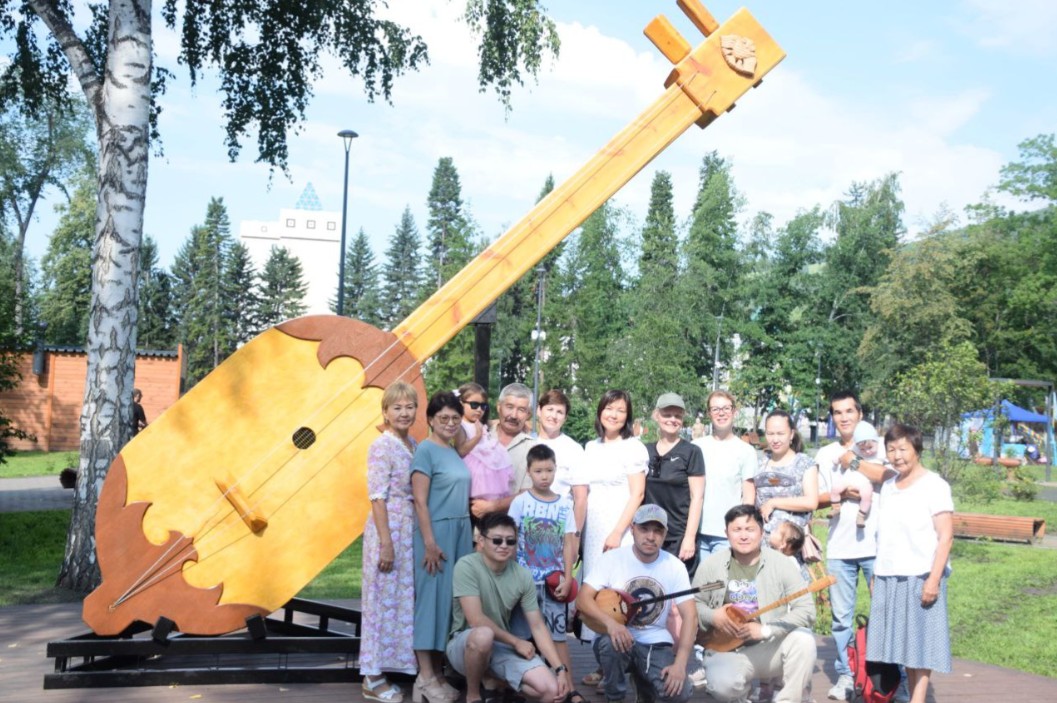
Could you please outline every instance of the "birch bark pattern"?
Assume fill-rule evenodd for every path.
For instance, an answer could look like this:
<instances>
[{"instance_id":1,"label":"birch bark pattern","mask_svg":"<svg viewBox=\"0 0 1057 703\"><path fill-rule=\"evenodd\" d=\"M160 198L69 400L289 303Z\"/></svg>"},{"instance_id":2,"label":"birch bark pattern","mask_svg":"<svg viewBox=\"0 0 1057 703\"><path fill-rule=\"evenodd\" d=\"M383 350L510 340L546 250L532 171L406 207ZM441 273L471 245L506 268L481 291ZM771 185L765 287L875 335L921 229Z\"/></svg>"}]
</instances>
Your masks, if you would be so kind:
<instances>
[{"instance_id":1,"label":"birch bark pattern","mask_svg":"<svg viewBox=\"0 0 1057 703\"><path fill-rule=\"evenodd\" d=\"M94 539L96 506L108 468L130 436L136 341L137 303L136 282L142 231L148 165L150 86L152 73L151 0L116 0L110 3L107 60L103 77L98 76L82 44L52 2L33 2L33 7L60 41L95 115L99 148L98 196L95 241L92 258L92 293L88 335L88 368L80 425L80 470L59 585L78 591L88 591L100 582Z\"/></svg>"}]
</instances>

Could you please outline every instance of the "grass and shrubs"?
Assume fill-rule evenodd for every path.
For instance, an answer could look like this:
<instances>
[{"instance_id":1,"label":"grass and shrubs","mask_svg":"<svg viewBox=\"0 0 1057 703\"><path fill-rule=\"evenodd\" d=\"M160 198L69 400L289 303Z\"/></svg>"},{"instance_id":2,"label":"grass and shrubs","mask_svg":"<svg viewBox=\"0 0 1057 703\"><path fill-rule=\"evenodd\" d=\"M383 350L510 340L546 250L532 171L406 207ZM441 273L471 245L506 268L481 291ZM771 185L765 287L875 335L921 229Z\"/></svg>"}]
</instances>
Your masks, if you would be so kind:
<instances>
[{"instance_id":1,"label":"grass and shrubs","mask_svg":"<svg viewBox=\"0 0 1057 703\"><path fill-rule=\"evenodd\" d=\"M5 458L4 462L0 464L0 478L14 478L48 476L58 476L63 469L69 467L77 468L79 461L79 451L53 452L30 451L16 453Z\"/></svg>"}]
</instances>

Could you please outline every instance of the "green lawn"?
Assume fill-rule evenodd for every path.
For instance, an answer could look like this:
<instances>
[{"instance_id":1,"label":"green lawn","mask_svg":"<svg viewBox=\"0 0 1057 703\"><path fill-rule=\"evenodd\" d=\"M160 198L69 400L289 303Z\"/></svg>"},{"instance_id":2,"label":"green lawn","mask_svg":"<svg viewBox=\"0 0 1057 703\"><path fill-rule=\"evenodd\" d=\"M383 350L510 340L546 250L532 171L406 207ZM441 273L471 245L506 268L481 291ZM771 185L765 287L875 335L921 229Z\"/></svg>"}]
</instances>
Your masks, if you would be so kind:
<instances>
[{"instance_id":1,"label":"green lawn","mask_svg":"<svg viewBox=\"0 0 1057 703\"><path fill-rule=\"evenodd\" d=\"M63 555L66 535L70 517L70 510L0 514L0 606L16 604L54 602L58 600L68 600L76 596L54 587Z\"/></svg>"},{"instance_id":2,"label":"green lawn","mask_svg":"<svg viewBox=\"0 0 1057 703\"><path fill-rule=\"evenodd\" d=\"M6 457L5 463L0 463L0 478L32 477L39 476L58 475L62 469L71 466L77 468L79 461L79 451L74 451L49 453L36 451L30 452L20 452L12 456Z\"/></svg>"}]
</instances>

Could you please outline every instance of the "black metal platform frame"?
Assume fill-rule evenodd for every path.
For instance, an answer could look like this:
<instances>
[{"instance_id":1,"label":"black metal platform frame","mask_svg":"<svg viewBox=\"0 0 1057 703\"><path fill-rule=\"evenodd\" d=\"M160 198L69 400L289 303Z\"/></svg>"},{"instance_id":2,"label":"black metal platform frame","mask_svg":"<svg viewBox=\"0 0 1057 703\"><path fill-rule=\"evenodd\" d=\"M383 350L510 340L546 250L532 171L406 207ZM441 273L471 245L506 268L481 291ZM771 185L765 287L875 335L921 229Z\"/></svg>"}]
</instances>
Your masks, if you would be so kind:
<instances>
[{"instance_id":1,"label":"black metal platform frame","mask_svg":"<svg viewBox=\"0 0 1057 703\"><path fill-rule=\"evenodd\" d=\"M45 675L43 689L257 683L313 683L358 682L362 680L358 668L360 611L327 603L294 598L283 607L281 620L275 616L248 618L246 629L229 635L211 637L187 635L172 631L173 623L162 617L153 625L138 623L116 637L103 637L90 633L47 644L47 657L55 659L55 672ZM315 627L294 621L298 614L317 618ZM333 620L351 626L342 631L330 628Z\"/></svg>"}]
</instances>

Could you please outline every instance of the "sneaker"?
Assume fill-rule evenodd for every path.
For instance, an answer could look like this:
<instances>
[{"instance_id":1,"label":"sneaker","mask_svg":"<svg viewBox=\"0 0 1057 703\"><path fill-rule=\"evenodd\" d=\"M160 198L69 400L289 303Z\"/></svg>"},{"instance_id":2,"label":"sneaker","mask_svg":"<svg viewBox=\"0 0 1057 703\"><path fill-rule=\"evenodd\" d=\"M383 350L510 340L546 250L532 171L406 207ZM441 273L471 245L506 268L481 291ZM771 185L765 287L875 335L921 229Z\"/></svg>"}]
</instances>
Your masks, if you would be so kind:
<instances>
[{"instance_id":1,"label":"sneaker","mask_svg":"<svg viewBox=\"0 0 1057 703\"><path fill-rule=\"evenodd\" d=\"M828 691L828 698L832 700L845 701L850 700L854 687L854 681L850 675L841 675L834 686Z\"/></svg>"},{"instance_id":2,"label":"sneaker","mask_svg":"<svg viewBox=\"0 0 1057 703\"><path fill-rule=\"evenodd\" d=\"M700 667L686 675L695 690L701 690L707 686L707 682L704 667Z\"/></svg>"}]
</instances>

